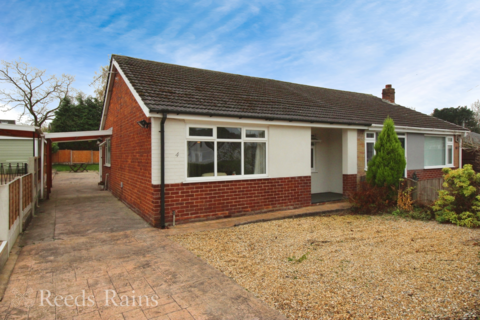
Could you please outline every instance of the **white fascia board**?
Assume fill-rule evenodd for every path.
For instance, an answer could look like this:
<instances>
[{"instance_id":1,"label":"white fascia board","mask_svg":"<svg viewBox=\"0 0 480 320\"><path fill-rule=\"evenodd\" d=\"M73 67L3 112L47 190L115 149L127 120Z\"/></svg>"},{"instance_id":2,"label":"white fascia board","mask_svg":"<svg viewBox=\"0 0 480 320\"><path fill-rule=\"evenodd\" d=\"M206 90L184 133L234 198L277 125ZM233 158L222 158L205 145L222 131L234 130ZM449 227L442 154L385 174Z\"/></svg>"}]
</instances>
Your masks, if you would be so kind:
<instances>
[{"instance_id":1,"label":"white fascia board","mask_svg":"<svg viewBox=\"0 0 480 320\"><path fill-rule=\"evenodd\" d=\"M369 126L338 124L314 123L295 121L290 122L288 121L275 120L273 121L267 121L259 119L249 119L234 117L205 116L197 115L180 114L178 115L170 113L167 115L168 119L177 119L184 120L192 122L213 122L232 123L252 125L268 126L269 125L287 126L306 127L331 128L346 129L369 129ZM162 114L151 113L149 117L156 118L161 118Z\"/></svg>"},{"instance_id":2,"label":"white fascia board","mask_svg":"<svg viewBox=\"0 0 480 320\"><path fill-rule=\"evenodd\" d=\"M120 74L138 103L147 117L150 117L150 111L142 100L141 98L133 87L128 79L125 75L124 73L117 62L113 59L112 63Z\"/></svg>"},{"instance_id":3,"label":"white fascia board","mask_svg":"<svg viewBox=\"0 0 480 320\"><path fill-rule=\"evenodd\" d=\"M0 124L0 129L11 130L20 131L35 132L41 129L37 128L39 127L24 125L4 124Z\"/></svg>"},{"instance_id":4,"label":"white fascia board","mask_svg":"<svg viewBox=\"0 0 480 320\"><path fill-rule=\"evenodd\" d=\"M440 135L441 134L446 135L450 134L451 135L465 135L467 131L455 130L438 129L430 128L420 128L416 127L400 126L395 126L395 131L402 132L413 133L434 134ZM370 130L375 131L380 131L383 129L383 125L375 124L373 124Z\"/></svg>"},{"instance_id":5,"label":"white fascia board","mask_svg":"<svg viewBox=\"0 0 480 320\"><path fill-rule=\"evenodd\" d=\"M107 130L89 131L85 131L67 132L60 132L46 133L45 136L46 139L70 138L74 138L76 137L80 138L82 137L103 136L108 136L112 135L112 128L111 128Z\"/></svg>"},{"instance_id":6,"label":"white fascia board","mask_svg":"<svg viewBox=\"0 0 480 320\"><path fill-rule=\"evenodd\" d=\"M103 130L104 128L107 112L108 114L108 108L110 100L111 92L112 81L111 80L113 72L112 73L113 68L113 64L111 62L107 81L106 94L103 107L102 113L101 122L99 130Z\"/></svg>"}]
</instances>

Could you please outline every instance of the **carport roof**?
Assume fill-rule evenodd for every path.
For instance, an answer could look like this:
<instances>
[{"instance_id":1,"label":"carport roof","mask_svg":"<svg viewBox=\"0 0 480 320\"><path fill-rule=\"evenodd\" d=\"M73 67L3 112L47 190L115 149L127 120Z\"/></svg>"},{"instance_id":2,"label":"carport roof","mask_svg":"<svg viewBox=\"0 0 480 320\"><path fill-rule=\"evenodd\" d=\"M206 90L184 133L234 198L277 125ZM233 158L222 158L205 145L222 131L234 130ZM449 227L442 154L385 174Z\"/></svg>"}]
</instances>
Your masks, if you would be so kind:
<instances>
[{"instance_id":1,"label":"carport roof","mask_svg":"<svg viewBox=\"0 0 480 320\"><path fill-rule=\"evenodd\" d=\"M25 125L7 124L0 124L0 136L20 137L29 138L37 138L43 135L43 134L39 127Z\"/></svg>"},{"instance_id":2,"label":"carport roof","mask_svg":"<svg viewBox=\"0 0 480 320\"><path fill-rule=\"evenodd\" d=\"M45 133L45 139L49 139L53 142L61 142L78 141L82 141L95 140L101 138L107 137L112 135L112 130L111 128L107 130L86 131L66 132L61 132Z\"/></svg>"}]
</instances>

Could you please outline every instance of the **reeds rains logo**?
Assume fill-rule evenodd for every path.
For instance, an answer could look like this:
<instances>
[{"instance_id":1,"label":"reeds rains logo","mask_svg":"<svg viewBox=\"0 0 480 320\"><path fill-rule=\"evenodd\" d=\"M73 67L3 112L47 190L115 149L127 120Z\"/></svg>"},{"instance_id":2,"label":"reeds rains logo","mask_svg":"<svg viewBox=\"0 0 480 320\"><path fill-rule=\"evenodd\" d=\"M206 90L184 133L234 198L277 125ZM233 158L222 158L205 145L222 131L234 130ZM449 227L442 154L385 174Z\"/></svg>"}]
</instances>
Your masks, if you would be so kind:
<instances>
[{"instance_id":1,"label":"reeds rains logo","mask_svg":"<svg viewBox=\"0 0 480 320\"><path fill-rule=\"evenodd\" d=\"M87 307L93 307L96 302L98 306L100 304L103 306L150 306L154 307L158 305L158 297L156 294L148 296L149 295L135 295L135 291L132 291L132 295L119 295L113 290L105 290L103 298L102 296L96 298L92 295L87 295L84 289L81 295L76 296L72 295L61 296L63 295L54 295L48 290L40 290L40 306L53 306L60 307L64 306L71 307L78 306Z\"/></svg>"}]
</instances>

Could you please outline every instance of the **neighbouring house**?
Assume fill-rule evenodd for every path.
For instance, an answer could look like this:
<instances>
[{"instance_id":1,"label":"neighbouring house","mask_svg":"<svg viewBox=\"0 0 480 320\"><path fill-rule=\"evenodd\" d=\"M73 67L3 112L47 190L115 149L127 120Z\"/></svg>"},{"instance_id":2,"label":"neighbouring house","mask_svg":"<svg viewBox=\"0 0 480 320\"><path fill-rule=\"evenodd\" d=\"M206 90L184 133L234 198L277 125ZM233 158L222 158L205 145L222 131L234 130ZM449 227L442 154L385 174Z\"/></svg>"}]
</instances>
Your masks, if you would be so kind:
<instances>
[{"instance_id":1,"label":"neighbouring house","mask_svg":"<svg viewBox=\"0 0 480 320\"><path fill-rule=\"evenodd\" d=\"M308 206L315 202L341 197L356 188L375 152L373 147L386 116L393 118L400 139L404 147L407 161L406 176L415 175L419 180L441 177L443 167L458 167L461 162L460 145L466 129L402 106L395 104L395 91L389 84L383 89L382 98L370 95L200 69L121 56L113 54L111 63L100 130L112 130L112 135L100 144L102 179L108 190L151 224L160 227L181 223Z\"/></svg>"},{"instance_id":2,"label":"neighbouring house","mask_svg":"<svg viewBox=\"0 0 480 320\"><path fill-rule=\"evenodd\" d=\"M15 163L27 163L30 157L38 156L38 139L33 137L25 138L27 137L3 136L0 132L0 163L6 164ZM16 120L8 120L0 119L0 125L16 125ZM25 128L30 127L23 125L19 125L11 128Z\"/></svg>"},{"instance_id":3,"label":"neighbouring house","mask_svg":"<svg viewBox=\"0 0 480 320\"><path fill-rule=\"evenodd\" d=\"M464 142L462 146L462 164L471 164L473 168L476 172L480 172L480 133L470 132L464 137Z\"/></svg>"}]
</instances>

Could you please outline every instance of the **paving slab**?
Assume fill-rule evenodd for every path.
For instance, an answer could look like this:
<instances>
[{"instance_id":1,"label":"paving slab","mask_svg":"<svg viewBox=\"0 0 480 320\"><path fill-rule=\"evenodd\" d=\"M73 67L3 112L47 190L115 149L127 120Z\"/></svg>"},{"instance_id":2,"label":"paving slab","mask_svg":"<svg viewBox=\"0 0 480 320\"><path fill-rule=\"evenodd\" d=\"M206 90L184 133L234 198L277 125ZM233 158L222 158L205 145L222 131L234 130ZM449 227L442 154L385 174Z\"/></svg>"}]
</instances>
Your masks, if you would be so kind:
<instances>
[{"instance_id":1,"label":"paving slab","mask_svg":"<svg viewBox=\"0 0 480 320\"><path fill-rule=\"evenodd\" d=\"M34 218L26 234L21 239L22 246L0 307L0 319L286 319L283 315L261 302L235 282L178 244L165 237L165 232L150 227L108 192L100 191L96 185L98 177L93 173L64 173L56 176L50 201L42 203L39 214Z\"/></svg>"}]
</instances>

